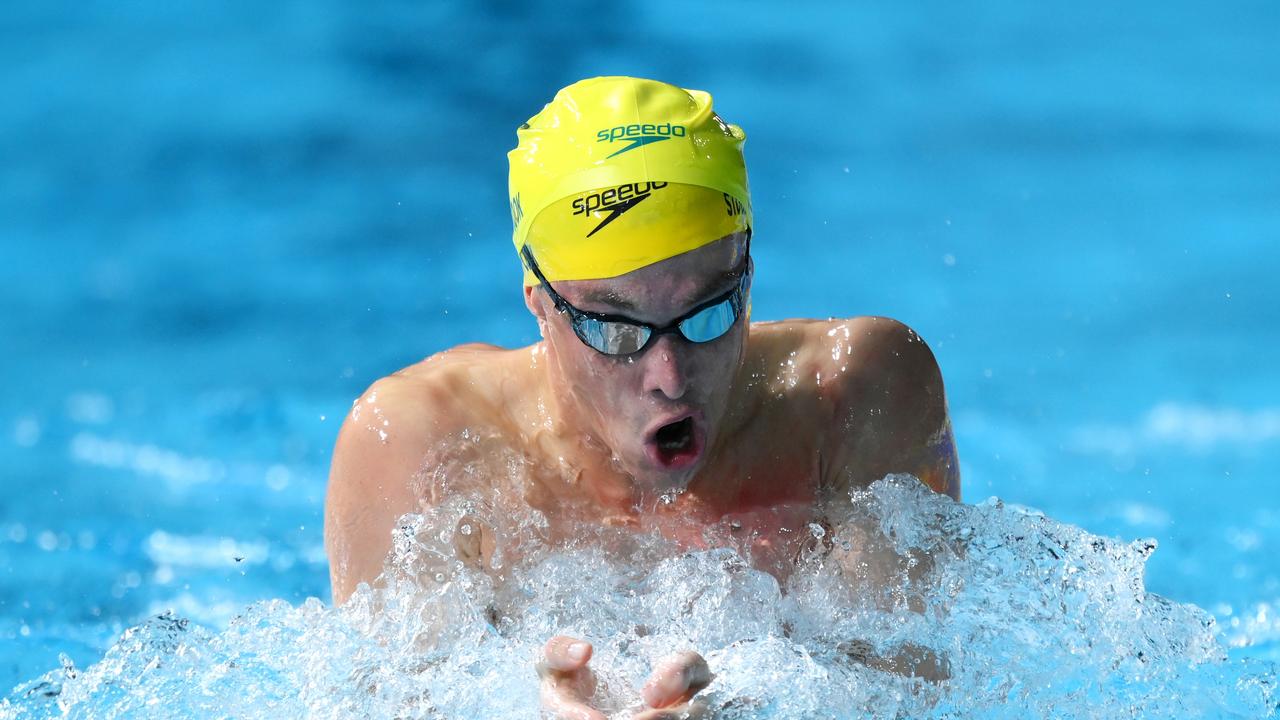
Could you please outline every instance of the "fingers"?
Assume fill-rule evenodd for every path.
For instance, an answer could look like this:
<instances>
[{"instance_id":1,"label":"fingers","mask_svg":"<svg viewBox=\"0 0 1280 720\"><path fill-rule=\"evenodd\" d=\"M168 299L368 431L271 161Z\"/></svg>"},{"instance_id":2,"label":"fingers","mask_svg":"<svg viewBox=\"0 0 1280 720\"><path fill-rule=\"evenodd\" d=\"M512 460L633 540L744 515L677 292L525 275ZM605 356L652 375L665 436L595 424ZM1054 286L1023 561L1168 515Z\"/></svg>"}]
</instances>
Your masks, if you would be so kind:
<instances>
[{"instance_id":1,"label":"fingers","mask_svg":"<svg viewBox=\"0 0 1280 720\"><path fill-rule=\"evenodd\" d=\"M543 659L540 665L544 665L547 669L559 672L570 672L585 667L592 654L592 647L589 643L567 636L557 636L549 640L544 647Z\"/></svg>"},{"instance_id":2,"label":"fingers","mask_svg":"<svg viewBox=\"0 0 1280 720\"><path fill-rule=\"evenodd\" d=\"M542 707L557 719L582 720L606 720L604 715L587 704L595 691L595 677L587 666L592 654L591 644L569 636L557 636L548 641L544 647L542 659L537 663L537 672L542 679L541 688ZM642 691L647 708L634 716L635 720L674 720L678 718L708 718L708 710L703 702L690 702L695 695L711 683L713 676L704 658L696 652L689 651L669 656L658 663Z\"/></svg>"},{"instance_id":3,"label":"fingers","mask_svg":"<svg viewBox=\"0 0 1280 720\"><path fill-rule=\"evenodd\" d=\"M605 716L588 705L587 701L595 692L595 677L587 666L592 653L591 644L567 636L553 637L544 647L543 658L535 665L541 681L540 692L542 709L558 720L606 720Z\"/></svg>"},{"instance_id":4,"label":"fingers","mask_svg":"<svg viewBox=\"0 0 1280 720\"><path fill-rule=\"evenodd\" d=\"M670 656L659 662L642 690L642 695L647 705L652 708L665 708L688 701L711 682L713 676L704 658L696 652L689 651Z\"/></svg>"}]
</instances>

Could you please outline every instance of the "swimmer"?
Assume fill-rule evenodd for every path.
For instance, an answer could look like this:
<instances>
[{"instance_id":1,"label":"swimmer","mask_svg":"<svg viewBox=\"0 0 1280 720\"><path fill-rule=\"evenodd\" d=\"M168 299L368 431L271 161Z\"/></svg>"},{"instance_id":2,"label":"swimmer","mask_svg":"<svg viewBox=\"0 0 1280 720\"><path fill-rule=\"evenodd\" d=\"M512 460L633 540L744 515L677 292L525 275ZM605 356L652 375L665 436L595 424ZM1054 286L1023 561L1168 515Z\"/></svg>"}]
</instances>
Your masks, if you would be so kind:
<instances>
[{"instance_id":1,"label":"swimmer","mask_svg":"<svg viewBox=\"0 0 1280 720\"><path fill-rule=\"evenodd\" d=\"M514 247L523 269L523 299L543 338L519 350L472 344L455 347L377 381L357 400L336 441L326 503L325 538L335 603L343 603L360 583L376 583L399 517L428 509L470 481L508 484L494 493L514 511L538 509L552 530L587 521L662 533L692 547L706 546L704 528L727 527L726 537L750 538L751 562L783 578L798 552L798 529L824 521L824 505L891 473L910 473L937 492L960 498L959 468L939 367L925 342L903 323L880 317L750 322L754 244L779 242L753 233L753 215L743 154L744 132L715 113L709 93L642 79L609 76L571 84L517 131L518 145L509 154ZM540 664L544 707L560 717L603 718L591 705L590 645L573 637L549 639ZM650 718L697 711L690 699L711 680L704 659L687 651L661 663L642 692ZM434 470L466 466L467 473Z\"/></svg>"}]
</instances>

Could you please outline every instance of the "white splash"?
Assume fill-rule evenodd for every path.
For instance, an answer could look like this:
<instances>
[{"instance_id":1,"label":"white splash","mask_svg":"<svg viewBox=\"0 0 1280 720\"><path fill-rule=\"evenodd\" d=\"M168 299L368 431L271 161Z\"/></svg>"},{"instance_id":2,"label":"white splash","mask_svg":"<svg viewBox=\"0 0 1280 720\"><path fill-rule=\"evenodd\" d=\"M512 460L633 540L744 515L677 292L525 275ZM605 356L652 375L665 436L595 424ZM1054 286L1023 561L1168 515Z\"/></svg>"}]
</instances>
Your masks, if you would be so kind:
<instances>
[{"instance_id":1,"label":"white splash","mask_svg":"<svg viewBox=\"0 0 1280 720\"><path fill-rule=\"evenodd\" d=\"M278 600L252 605L218 634L166 613L128 631L98 663L82 671L70 664L16 688L0 704L0 718L80 717L413 718L537 718L538 689L532 663L545 639L561 633L585 637L597 646L592 663L600 678L597 703L613 716L625 718L654 659L687 648L704 653L716 677L702 695L716 718L924 717L928 718L1271 717L1277 714L1276 666L1259 660L1232 660L1209 613L1144 591L1143 568L1156 543L1103 538L1000 501L965 506L930 492L912 477L892 476L857 494L815 530L794 574L782 584L729 548L685 553L663 540L618 529L582 526L569 544L549 545L544 520L498 512L485 497L458 498L423 516L405 516L379 589L361 588L346 606L337 610L313 599L295 607ZM469 562L486 531L499 550L479 568ZM859 562L868 557L888 558L888 564Z\"/></svg>"}]
</instances>

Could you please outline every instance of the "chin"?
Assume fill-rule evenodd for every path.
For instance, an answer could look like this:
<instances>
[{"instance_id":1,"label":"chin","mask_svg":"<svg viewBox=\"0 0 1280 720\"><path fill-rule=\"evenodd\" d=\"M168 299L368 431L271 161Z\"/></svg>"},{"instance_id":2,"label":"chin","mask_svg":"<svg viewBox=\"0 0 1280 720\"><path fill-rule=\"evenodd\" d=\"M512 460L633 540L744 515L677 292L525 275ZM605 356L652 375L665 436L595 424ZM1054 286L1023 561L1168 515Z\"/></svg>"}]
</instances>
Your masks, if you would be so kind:
<instances>
[{"instance_id":1,"label":"chin","mask_svg":"<svg viewBox=\"0 0 1280 720\"><path fill-rule=\"evenodd\" d=\"M632 476L641 494L681 492L685 490L701 467L705 466L708 447L709 427L704 414L696 408L670 412L649 421L646 427L639 432L640 442L636 443L634 439L620 445L626 450L615 455L620 468Z\"/></svg>"},{"instance_id":2,"label":"chin","mask_svg":"<svg viewBox=\"0 0 1280 720\"><path fill-rule=\"evenodd\" d=\"M639 489L643 492L661 494L685 491L699 470L704 465L705 453L702 449L674 457L662 455L654 452L653 447L645 447L642 451L631 472Z\"/></svg>"},{"instance_id":3,"label":"chin","mask_svg":"<svg viewBox=\"0 0 1280 720\"><path fill-rule=\"evenodd\" d=\"M636 489L638 502L642 505L651 505L656 500L666 496L684 493L693 477L693 472L667 473L656 474L651 471L648 473L633 475Z\"/></svg>"}]
</instances>

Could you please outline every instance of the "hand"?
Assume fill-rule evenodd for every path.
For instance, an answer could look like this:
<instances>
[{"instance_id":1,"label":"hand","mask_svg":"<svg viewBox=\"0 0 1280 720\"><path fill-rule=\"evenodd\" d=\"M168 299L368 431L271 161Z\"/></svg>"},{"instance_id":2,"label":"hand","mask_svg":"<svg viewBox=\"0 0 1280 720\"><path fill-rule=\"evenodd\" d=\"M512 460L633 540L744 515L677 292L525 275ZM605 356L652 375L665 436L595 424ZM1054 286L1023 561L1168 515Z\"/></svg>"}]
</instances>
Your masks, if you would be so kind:
<instances>
[{"instance_id":1,"label":"hand","mask_svg":"<svg viewBox=\"0 0 1280 720\"><path fill-rule=\"evenodd\" d=\"M705 659L697 652L687 651L666 657L658 663L641 692L647 708L633 716L633 720L676 720L682 718L697 719L707 717L708 713L705 703L698 701L692 701L693 697L710 683L714 677Z\"/></svg>"},{"instance_id":2,"label":"hand","mask_svg":"<svg viewBox=\"0 0 1280 720\"><path fill-rule=\"evenodd\" d=\"M605 720L606 716L588 704L597 687L594 674L587 666L593 650L590 644L568 636L557 636L546 643L542 660L535 666L542 681L541 688L542 707L559 720ZM693 697L714 679L706 662L698 653L689 651L669 656L658 663L642 690L645 708L630 717L634 720L675 720L679 718L702 718L706 716L706 706L699 702L691 702Z\"/></svg>"}]
</instances>

